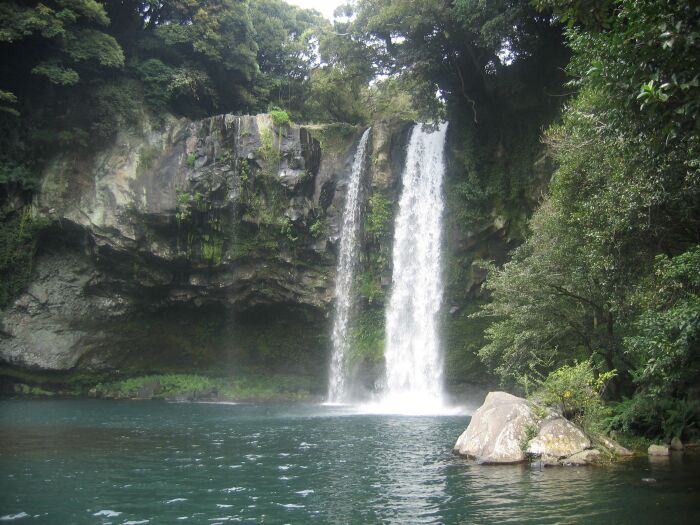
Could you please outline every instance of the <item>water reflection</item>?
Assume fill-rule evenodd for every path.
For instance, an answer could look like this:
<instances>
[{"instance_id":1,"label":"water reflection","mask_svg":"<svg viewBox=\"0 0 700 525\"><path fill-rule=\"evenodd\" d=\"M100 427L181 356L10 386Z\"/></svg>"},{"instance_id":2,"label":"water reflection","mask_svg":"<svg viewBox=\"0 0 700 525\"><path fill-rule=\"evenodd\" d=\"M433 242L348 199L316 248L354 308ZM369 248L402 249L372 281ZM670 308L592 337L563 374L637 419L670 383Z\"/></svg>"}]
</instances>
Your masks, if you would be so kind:
<instances>
[{"instance_id":1,"label":"water reflection","mask_svg":"<svg viewBox=\"0 0 700 525\"><path fill-rule=\"evenodd\" d=\"M380 443L390 443L399 436L403 445L399 451L393 447L379 448L376 459L377 473L384 502L381 515L384 520L391 523L441 523L445 521L440 509L446 499L445 457L445 444L440 440L443 436L440 426L433 418L401 418L393 417L385 420L376 430Z\"/></svg>"}]
</instances>

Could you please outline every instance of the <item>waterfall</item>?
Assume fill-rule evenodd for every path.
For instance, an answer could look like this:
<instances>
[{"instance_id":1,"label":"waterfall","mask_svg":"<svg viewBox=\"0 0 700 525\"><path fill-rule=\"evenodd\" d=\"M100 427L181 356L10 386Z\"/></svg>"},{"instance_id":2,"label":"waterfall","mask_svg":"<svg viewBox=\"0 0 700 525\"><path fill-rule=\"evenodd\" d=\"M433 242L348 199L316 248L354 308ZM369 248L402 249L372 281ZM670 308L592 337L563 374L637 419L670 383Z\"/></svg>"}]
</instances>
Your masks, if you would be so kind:
<instances>
[{"instance_id":1,"label":"waterfall","mask_svg":"<svg viewBox=\"0 0 700 525\"><path fill-rule=\"evenodd\" d=\"M381 404L390 409L405 412L430 413L440 410L443 405L443 376L438 331L438 318L442 297L441 260L441 232L443 207L442 182L445 170L444 151L447 123L441 123L435 131L425 130L421 124L416 125L411 133L402 180L403 188L395 221L392 289L386 313L386 387Z\"/></svg>"},{"instance_id":2,"label":"waterfall","mask_svg":"<svg viewBox=\"0 0 700 525\"><path fill-rule=\"evenodd\" d=\"M335 308L332 336L333 350L331 362L328 399L329 403L339 403L347 401L346 368L345 363L349 346L348 335L349 322L352 304L352 285L357 255L360 203L359 197L362 177L366 163L366 150L371 127L361 137L354 159L349 183L347 188L345 204L342 217L340 244L336 275Z\"/></svg>"}]
</instances>

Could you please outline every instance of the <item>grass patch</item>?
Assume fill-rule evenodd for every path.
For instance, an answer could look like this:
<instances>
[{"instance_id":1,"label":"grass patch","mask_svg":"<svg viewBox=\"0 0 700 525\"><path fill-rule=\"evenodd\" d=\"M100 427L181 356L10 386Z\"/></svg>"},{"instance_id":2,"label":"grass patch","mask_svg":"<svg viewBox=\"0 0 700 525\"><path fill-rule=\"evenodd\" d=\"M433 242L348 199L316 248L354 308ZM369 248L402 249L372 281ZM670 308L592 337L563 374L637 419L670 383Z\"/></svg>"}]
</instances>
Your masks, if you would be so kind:
<instances>
[{"instance_id":1,"label":"grass patch","mask_svg":"<svg viewBox=\"0 0 700 525\"><path fill-rule=\"evenodd\" d=\"M649 446L658 443L658 440L655 440L642 436L630 434L616 434L615 439L619 444L628 449L633 451L644 452L646 453Z\"/></svg>"},{"instance_id":2,"label":"grass patch","mask_svg":"<svg viewBox=\"0 0 700 525\"><path fill-rule=\"evenodd\" d=\"M216 378L199 375L185 374L163 374L134 377L95 385L95 394L99 397L121 399L136 398L141 388L158 385L153 394L154 399L164 399L196 393L209 392L223 400L259 402L276 401L302 401L314 399L314 391L318 390L317 382L314 378L298 375L250 375L232 378Z\"/></svg>"},{"instance_id":3,"label":"grass patch","mask_svg":"<svg viewBox=\"0 0 700 525\"><path fill-rule=\"evenodd\" d=\"M105 383L100 383L95 386L95 391L98 396L110 398L127 398L136 397L138 391L146 386L157 382L160 386L155 390L154 396L160 398L166 398L191 392L209 390L217 390L223 386L221 382L203 376L183 374L169 374L165 375L152 375L136 377Z\"/></svg>"}]
</instances>

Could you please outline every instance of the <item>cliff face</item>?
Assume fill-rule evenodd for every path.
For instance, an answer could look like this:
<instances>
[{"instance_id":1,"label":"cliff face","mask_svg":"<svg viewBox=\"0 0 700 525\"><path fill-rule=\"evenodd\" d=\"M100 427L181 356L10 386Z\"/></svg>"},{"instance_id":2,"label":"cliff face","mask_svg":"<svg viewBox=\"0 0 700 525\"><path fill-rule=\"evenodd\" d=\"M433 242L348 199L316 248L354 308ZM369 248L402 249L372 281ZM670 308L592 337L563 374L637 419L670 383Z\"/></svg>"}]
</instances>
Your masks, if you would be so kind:
<instances>
[{"instance_id":1,"label":"cliff face","mask_svg":"<svg viewBox=\"0 0 700 525\"><path fill-rule=\"evenodd\" d=\"M360 129L344 126L275 125L270 115L244 116L223 115L200 121L170 120L161 130L136 134L122 133L111 147L89 156L67 153L49 165L35 203L36 212L51 221L40 242L33 282L2 314L1 360L16 366L52 370L80 368L134 370L216 369L244 364L325 370L328 351L328 325L333 298L336 249L346 188ZM375 188L395 188L399 179L406 126L379 125L375 127L374 156L364 186L366 200Z\"/></svg>"},{"instance_id":2,"label":"cliff face","mask_svg":"<svg viewBox=\"0 0 700 525\"><path fill-rule=\"evenodd\" d=\"M313 376L320 391L324 389L330 351L330 330L335 282L336 254L346 190L361 129L343 125L303 126L274 123L270 115L244 116L223 115L199 121L169 120L160 130L121 134L110 148L87 155L68 151L48 165L33 211L51 224L41 235L31 283L0 315L0 364L45 371L85 370L129 374L163 372L233 373L242 368ZM367 169L360 196L362 204L361 244L355 287L357 307L352 317L350 366L364 387L371 390L383 369L384 307L391 282L393 226L411 123L374 123L370 137ZM477 382L487 376L475 353L482 344L486 320L469 318L481 300L478 289L485 275L473 262L479 258L503 261L517 241L510 234L514 226L495 214L471 228L461 227L456 218L462 213L453 185L461 180L464 163L460 143L453 138L448 141L444 241L445 293L443 335L448 383ZM532 169L531 188L545 188L548 170Z\"/></svg>"}]
</instances>

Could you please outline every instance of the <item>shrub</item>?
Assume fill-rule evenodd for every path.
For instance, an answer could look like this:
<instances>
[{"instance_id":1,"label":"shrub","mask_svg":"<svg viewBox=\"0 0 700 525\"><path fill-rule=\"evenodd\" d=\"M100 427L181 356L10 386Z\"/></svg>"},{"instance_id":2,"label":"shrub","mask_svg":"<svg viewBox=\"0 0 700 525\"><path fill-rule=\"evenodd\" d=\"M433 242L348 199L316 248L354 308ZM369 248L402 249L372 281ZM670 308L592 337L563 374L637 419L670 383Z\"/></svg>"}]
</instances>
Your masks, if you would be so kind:
<instances>
[{"instance_id":1,"label":"shrub","mask_svg":"<svg viewBox=\"0 0 700 525\"><path fill-rule=\"evenodd\" d=\"M323 219L319 217L310 227L309 229L311 236L315 239L322 237L325 231L326 225Z\"/></svg>"},{"instance_id":2,"label":"shrub","mask_svg":"<svg viewBox=\"0 0 700 525\"><path fill-rule=\"evenodd\" d=\"M539 433L539 428L537 424L528 423L525 428L525 432L521 439L519 443L519 448L524 454L527 450L529 442L536 437Z\"/></svg>"},{"instance_id":3,"label":"shrub","mask_svg":"<svg viewBox=\"0 0 700 525\"><path fill-rule=\"evenodd\" d=\"M280 220L280 232L289 242L294 243L300 238L296 234L296 229L291 219L285 217Z\"/></svg>"},{"instance_id":4,"label":"shrub","mask_svg":"<svg viewBox=\"0 0 700 525\"><path fill-rule=\"evenodd\" d=\"M278 127L290 124L291 120L287 112L279 108L273 108L270 112L274 125Z\"/></svg>"},{"instance_id":5,"label":"shrub","mask_svg":"<svg viewBox=\"0 0 700 525\"><path fill-rule=\"evenodd\" d=\"M676 392L686 391L696 383L700 368L700 244L672 258L662 255L656 257L653 273L641 282L633 300L641 313L634 322L634 331L624 340L626 352L638 365L633 374L635 380L646 392L667 396Z\"/></svg>"},{"instance_id":6,"label":"shrub","mask_svg":"<svg viewBox=\"0 0 700 525\"><path fill-rule=\"evenodd\" d=\"M570 366L566 365L550 373L537 390L535 397L546 405L559 411L565 417L587 427L598 423L603 413L603 405L601 396L605 389L606 385L616 374L615 370L596 375L594 367L590 359Z\"/></svg>"},{"instance_id":7,"label":"shrub","mask_svg":"<svg viewBox=\"0 0 700 525\"><path fill-rule=\"evenodd\" d=\"M193 169L195 165L196 157L197 156L193 153L189 153L186 159L186 163L188 167L188 168Z\"/></svg>"}]
</instances>

